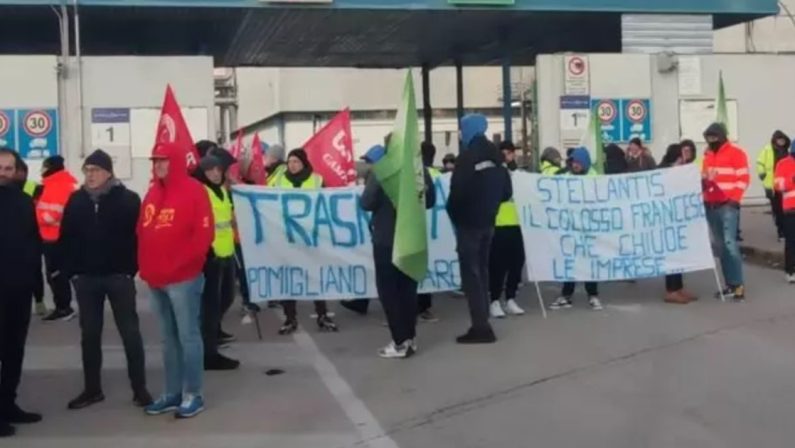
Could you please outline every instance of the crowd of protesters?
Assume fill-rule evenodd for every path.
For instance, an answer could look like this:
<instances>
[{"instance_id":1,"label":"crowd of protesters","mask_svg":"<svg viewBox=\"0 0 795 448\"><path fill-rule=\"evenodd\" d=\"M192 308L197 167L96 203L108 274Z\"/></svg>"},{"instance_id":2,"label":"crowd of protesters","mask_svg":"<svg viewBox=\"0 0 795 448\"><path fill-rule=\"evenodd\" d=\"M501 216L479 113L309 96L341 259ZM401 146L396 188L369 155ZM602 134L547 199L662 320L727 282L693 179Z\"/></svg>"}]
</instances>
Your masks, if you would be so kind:
<instances>
[{"instance_id":1,"label":"crowd of protesters","mask_svg":"<svg viewBox=\"0 0 795 448\"><path fill-rule=\"evenodd\" d=\"M238 161L227 150L204 140L196 148L202 160L192 174L185 164L186 148L171 143L157 144L152 151L152 180L143 200L114 177L112 158L98 149L82 161L83 185L66 169L63 157L55 156L44 160L41 186L28 180L26 163L11 149L0 149L0 287L3 291L1 321L0 437L14 434L14 424L38 422L42 416L19 409L16 399L32 305L45 321L71 320L76 314L71 302L73 290L79 312L84 382L83 389L67 406L78 410L104 400L101 377L104 305L107 298L124 347L133 402L150 415L172 413L179 418L191 418L204 410L203 371L238 369L240 362L222 355L218 348L235 340L221 325L235 298L238 282L245 310L256 313L260 308L251 302L245 278L245 266L235 224L230 183L242 180L228 175ZM463 291L470 311L470 328L456 340L463 344L493 343L498 339L489 320L525 314L517 300L525 259L519 215L513 200L511 176L517 171L516 149L510 141L496 145L487 138L487 119L475 113L461 119L461 154L443 156L441 170L432 166L437 152L430 142L423 143L421 150L425 167L425 208L432 208L437 200L432 182L443 173L452 172L447 210L455 230ZM707 218L717 246L726 286L720 295L742 301L745 295L742 262L738 247L740 203L749 184L747 154L730 141L724 126L714 123L703 134L708 147L700 158L692 140L669 145L659 165L640 139L632 139L626 151L615 144L606 145L603 169L596 170L588 147L570 148L565 158L552 146L541 152L539 171L545 175L595 176L598 170L610 175L660 169L693 163L700 165ZM418 283L395 267L392 257L397 210L367 166L378 162L384 155L389 142L372 148L363 156L361 208L372 213L371 226L377 290L391 335L390 342L377 352L383 358L406 358L418 351L416 333L417 320L435 322L430 295L418 295ZM772 207L778 235L786 240L787 278L795 283L795 158L789 138L778 130L758 159L758 170ZM147 389L144 352L136 307L138 274L148 287L163 343L164 391L154 399ZM301 147L286 154L284 148L275 144L265 150L266 187L285 189L319 189L324 184ZM666 302L683 304L697 299L685 289L682 274L666 276ZM298 329L296 301L280 302L285 318L277 333L288 336ZM315 301L316 323L320 331L339 331L324 301ZM556 310L572 308L576 283L568 282L550 308ZM591 309L602 310L596 282L584 283ZM52 291L56 309L48 312L43 303L44 279ZM344 307L366 314L368 300L343 301Z\"/></svg>"}]
</instances>

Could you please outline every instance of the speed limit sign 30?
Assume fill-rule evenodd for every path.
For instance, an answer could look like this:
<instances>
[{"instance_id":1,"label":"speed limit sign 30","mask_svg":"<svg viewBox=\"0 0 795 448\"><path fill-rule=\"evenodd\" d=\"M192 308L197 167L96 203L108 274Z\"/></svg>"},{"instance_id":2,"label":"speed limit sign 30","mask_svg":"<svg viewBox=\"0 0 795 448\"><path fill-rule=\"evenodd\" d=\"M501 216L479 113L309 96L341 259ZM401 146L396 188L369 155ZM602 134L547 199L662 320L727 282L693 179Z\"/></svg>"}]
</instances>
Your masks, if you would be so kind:
<instances>
[{"instance_id":1,"label":"speed limit sign 30","mask_svg":"<svg viewBox=\"0 0 795 448\"><path fill-rule=\"evenodd\" d=\"M23 127L25 132L32 137L42 137L48 135L52 128L52 120L50 116L46 111L40 110L32 110L25 115L23 122Z\"/></svg>"}]
</instances>

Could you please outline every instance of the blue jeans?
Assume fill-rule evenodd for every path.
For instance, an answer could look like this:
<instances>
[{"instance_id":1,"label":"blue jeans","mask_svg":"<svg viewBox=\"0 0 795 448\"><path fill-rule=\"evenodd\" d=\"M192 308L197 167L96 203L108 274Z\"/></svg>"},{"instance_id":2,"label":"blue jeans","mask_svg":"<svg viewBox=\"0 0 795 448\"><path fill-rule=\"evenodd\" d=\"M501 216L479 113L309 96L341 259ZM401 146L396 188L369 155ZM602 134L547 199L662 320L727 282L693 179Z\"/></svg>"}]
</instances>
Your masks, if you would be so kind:
<instances>
[{"instance_id":1,"label":"blue jeans","mask_svg":"<svg viewBox=\"0 0 795 448\"><path fill-rule=\"evenodd\" d=\"M182 396L183 394L202 395L204 362L200 320L201 296L204 284L203 274L191 280L166 286L162 288L152 288L153 298L153 310L159 316L163 346L163 359L165 371L165 394L171 396Z\"/></svg>"},{"instance_id":2,"label":"blue jeans","mask_svg":"<svg viewBox=\"0 0 795 448\"><path fill-rule=\"evenodd\" d=\"M708 222L716 244L720 247L720 258L722 270L726 284L730 287L736 287L744 284L742 257L737 239L740 211L736 205L731 204L728 204L713 208L707 206L706 210Z\"/></svg>"}]
</instances>

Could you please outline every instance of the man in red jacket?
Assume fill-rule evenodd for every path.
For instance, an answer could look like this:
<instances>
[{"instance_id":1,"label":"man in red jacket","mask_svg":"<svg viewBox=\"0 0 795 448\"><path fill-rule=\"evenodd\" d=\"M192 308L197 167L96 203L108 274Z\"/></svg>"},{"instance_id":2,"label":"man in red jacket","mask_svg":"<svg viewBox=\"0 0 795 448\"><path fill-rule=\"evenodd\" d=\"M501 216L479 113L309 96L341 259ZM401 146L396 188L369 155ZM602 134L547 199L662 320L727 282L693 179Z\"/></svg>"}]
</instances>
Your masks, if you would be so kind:
<instances>
[{"instance_id":1,"label":"man in red jacket","mask_svg":"<svg viewBox=\"0 0 795 448\"><path fill-rule=\"evenodd\" d=\"M141 278L151 287L153 306L159 317L164 343L165 393L151 405L145 408L146 414L155 415L175 411L178 418L191 418L205 409L202 393L203 369L203 347L200 326L201 294L204 285L203 268L214 237L213 215L207 193L201 184L189 176L184 157L185 149L175 144L157 144L152 155L154 178L143 202L138 225L138 258Z\"/></svg>"}]
</instances>

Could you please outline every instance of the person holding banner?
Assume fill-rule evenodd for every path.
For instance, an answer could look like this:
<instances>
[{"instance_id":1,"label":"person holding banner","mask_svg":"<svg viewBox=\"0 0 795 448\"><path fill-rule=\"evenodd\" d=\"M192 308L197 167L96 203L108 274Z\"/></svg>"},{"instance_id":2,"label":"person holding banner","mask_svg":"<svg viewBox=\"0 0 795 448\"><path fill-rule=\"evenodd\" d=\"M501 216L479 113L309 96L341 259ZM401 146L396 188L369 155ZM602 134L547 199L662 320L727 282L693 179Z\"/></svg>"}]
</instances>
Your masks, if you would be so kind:
<instances>
[{"instance_id":1,"label":"person holding banner","mask_svg":"<svg viewBox=\"0 0 795 448\"><path fill-rule=\"evenodd\" d=\"M313 168L304 149L299 148L291 151L288 155L286 169L282 175L269 176L269 185L276 188L287 189L297 188L302 189L319 189L323 187L323 179L318 175L314 173ZM289 335L297 331L298 326L297 317L297 304L295 300L286 300L281 302L285 315L285 321L278 331L279 335ZM316 322L320 331L334 332L338 331L337 325L328 314L326 301L313 301L317 315ZM271 179L275 180L271 185Z\"/></svg>"},{"instance_id":2,"label":"person holding banner","mask_svg":"<svg viewBox=\"0 0 795 448\"><path fill-rule=\"evenodd\" d=\"M592 176L597 175L592 166L589 150L584 147L573 148L567 164L568 168L561 174L567 175L586 176ZM562 287L561 296L549 306L551 310L567 309L573 307L572 298L576 286L575 282L565 282ZM589 304L592 310L599 311L604 309L598 296L598 283L594 282L585 282L585 288L589 298Z\"/></svg>"},{"instance_id":3,"label":"person holding banner","mask_svg":"<svg viewBox=\"0 0 795 448\"><path fill-rule=\"evenodd\" d=\"M524 310L520 308L515 300L525 261L525 256L518 211L513 199L500 203L496 218L494 234L491 245L489 272L491 301L490 312L492 318L505 318L506 314L516 316L525 314ZM518 168L515 159L516 149L513 143L509 141L503 141L500 146L505 165L511 174ZM505 293L505 304L501 301L503 289Z\"/></svg>"},{"instance_id":4,"label":"person holding banner","mask_svg":"<svg viewBox=\"0 0 795 448\"><path fill-rule=\"evenodd\" d=\"M785 238L785 272L788 283L795 284L795 146L791 146L789 156L782 159L776 164L775 171L775 181L774 186L778 194L782 199L782 205L783 223Z\"/></svg>"},{"instance_id":5,"label":"person holding banner","mask_svg":"<svg viewBox=\"0 0 795 448\"><path fill-rule=\"evenodd\" d=\"M468 300L471 322L471 326L467 333L457 338L457 342L463 344L496 343L496 337L490 324L489 272L490 250L498 211L500 204L511 199L513 195L511 180L507 169L503 166L500 154L496 146L485 137L488 125L485 115L471 114L462 118L460 126L463 151L458 159L452 176L447 206L448 213L455 230L463 290Z\"/></svg>"},{"instance_id":6,"label":"person holding banner","mask_svg":"<svg viewBox=\"0 0 795 448\"><path fill-rule=\"evenodd\" d=\"M740 204L750 182L748 160L745 151L731 143L725 125L713 122L703 133L709 147L705 152L702 170L703 187L707 218L715 240L720 249L721 266L726 284L725 289L715 295L744 301L745 294L742 257L738 242L738 233L740 214Z\"/></svg>"},{"instance_id":7,"label":"person holding banner","mask_svg":"<svg viewBox=\"0 0 795 448\"><path fill-rule=\"evenodd\" d=\"M203 268L214 239L214 226L212 209L205 188L197 181L189 176L185 160L185 144L169 143L157 143L153 151L153 179L143 202L138 225L138 258L141 277L151 289L153 310L159 319L163 341L163 358L165 378L165 392L153 403L145 408L146 415L157 415L174 412L177 418L191 418L204 410L203 385L203 344L201 334L201 295L204 284Z\"/></svg>"},{"instance_id":8,"label":"person holding banner","mask_svg":"<svg viewBox=\"0 0 795 448\"><path fill-rule=\"evenodd\" d=\"M540 162L540 173L546 175L556 175L562 168L562 157L559 151L555 148L550 146L544 149L541 155Z\"/></svg>"},{"instance_id":9,"label":"person holding banner","mask_svg":"<svg viewBox=\"0 0 795 448\"><path fill-rule=\"evenodd\" d=\"M282 182L283 177L288 168L284 160L285 154L285 150L283 146L276 144L274 144L267 149L266 154L265 166L267 177L266 185L272 187Z\"/></svg>"}]
</instances>

